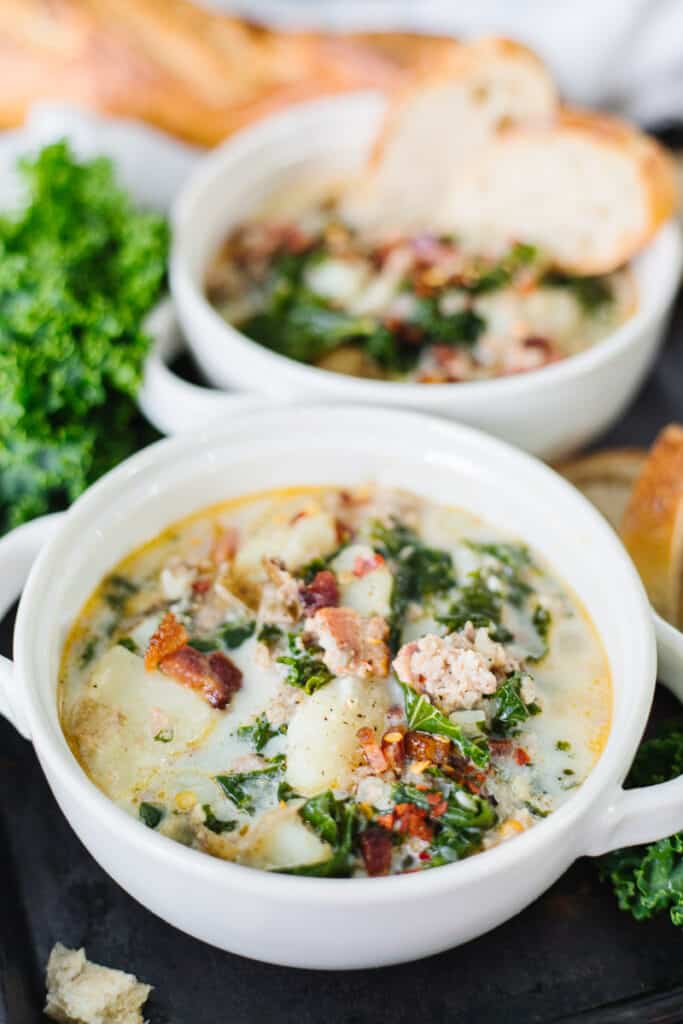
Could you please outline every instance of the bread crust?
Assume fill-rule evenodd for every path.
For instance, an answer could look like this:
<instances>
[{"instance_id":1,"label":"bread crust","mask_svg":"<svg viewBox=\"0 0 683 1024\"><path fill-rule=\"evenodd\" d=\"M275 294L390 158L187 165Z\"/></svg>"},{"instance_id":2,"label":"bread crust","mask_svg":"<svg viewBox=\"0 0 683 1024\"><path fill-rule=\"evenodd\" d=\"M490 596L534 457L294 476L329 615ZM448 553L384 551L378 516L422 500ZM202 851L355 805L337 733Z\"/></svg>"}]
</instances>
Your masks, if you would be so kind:
<instances>
[{"instance_id":1,"label":"bread crust","mask_svg":"<svg viewBox=\"0 0 683 1024\"><path fill-rule=\"evenodd\" d=\"M3 69L3 89L0 95L0 128L20 124L32 103L40 99L62 100L102 112L141 119L191 142L211 146L247 124L293 103L320 96L364 88L377 88L390 93L412 72L413 63L428 63L430 52L443 49L443 39L398 34L393 42L381 36L375 44L371 35L357 37L271 31L234 17L210 12L186 0L4 0L0 6L0 65Z\"/></svg>"},{"instance_id":2,"label":"bread crust","mask_svg":"<svg viewBox=\"0 0 683 1024\"><path fill-rule=\"evenodd\" d=\"M653 606L667 620L680 628L683 622L683 426L673 424L666 427L656 439L633 489L621 526L621 537L640 574Z\"/></svg>"},{"instance_id":3,"label":"bread crust","mask_svg":"<svg viewBox=\"0 0 683 1024\"><path fill-rule=\"evenodd\" d=\"M636 480L641 472L647 456L647 449L625 447L601 451L558 463L553 467L595 504L598 509L617 531L620 526L624 512Z\"/></svg>"}]
</instances>

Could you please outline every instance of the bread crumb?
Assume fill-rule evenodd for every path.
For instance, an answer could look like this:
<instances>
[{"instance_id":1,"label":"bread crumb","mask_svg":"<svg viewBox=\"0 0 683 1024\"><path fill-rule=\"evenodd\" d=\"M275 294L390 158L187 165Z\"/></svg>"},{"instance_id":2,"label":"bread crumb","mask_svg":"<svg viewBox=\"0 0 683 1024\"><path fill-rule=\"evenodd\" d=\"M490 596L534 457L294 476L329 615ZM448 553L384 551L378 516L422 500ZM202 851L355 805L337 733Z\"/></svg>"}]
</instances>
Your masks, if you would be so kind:
<instances>
[{"instance_id":1,"label":"bread crumb","mask_svg":"<svg viewBox=\"0 0 683 1024\"><path fill-rule=\"evenodd\" d=\"M72 950L57 942L52 950L47 965L46 980L47 994L45 1014L61 1024L144 1024L141 1009L153 988L137 980L136 976L87 961L84 949Z\"/></svg>"}]
</instances>

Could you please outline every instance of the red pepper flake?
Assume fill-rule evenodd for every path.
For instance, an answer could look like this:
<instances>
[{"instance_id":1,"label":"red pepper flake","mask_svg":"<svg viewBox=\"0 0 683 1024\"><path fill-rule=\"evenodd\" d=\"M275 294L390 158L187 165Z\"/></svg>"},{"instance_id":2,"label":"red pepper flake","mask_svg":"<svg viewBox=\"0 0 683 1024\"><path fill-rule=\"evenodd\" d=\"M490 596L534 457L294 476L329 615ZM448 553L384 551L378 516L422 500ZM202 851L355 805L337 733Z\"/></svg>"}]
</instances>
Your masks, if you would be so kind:
<instances>
[{"instance_id":1,"label":"red pepper flake","mask_svg":"<svg viewBox=\"0 0 683 1024\"><path fill-rule=\"evenodd\" d=\"M425 819L427 814L426 810L410 803L401 803L396 805L395 810L399 832L406 833L429 842L433 836L433 832L429 824Z\"/></svg>"},{"instance_id":2,"label":"red pepper flake","mask_svg":"<svg viewBox=\"0 0 683 1024\"><path fill-rule=\"evenodd\" d=\"M355 577L360 578L364 577L384 564L384 558L379 553L375 553L369 557L362 555L358 555L355 559L352 572Z\"/></svg>"},{"instance_id":3,"label":"red pepper flake","mask_svg":"<svg viewBox=\"0 0 683 1024\"><path fill-rule=\"evenodd\" d=\"M523 748L519 747L515 749L515 759L518 765L525 766L531 763L531 759L528 753Z\"/></svg>"},{"instance_id":4,"label":"red pepper flake","mask_svg":"<svg viewBox=\"0 0 683 1024\"><path fill-rule=\"evenodd\" d=\"M427 850L423 850L419 855L419 859L422 861L427 861L431 860L431 855Z\"/></svg>"}]
</instances>

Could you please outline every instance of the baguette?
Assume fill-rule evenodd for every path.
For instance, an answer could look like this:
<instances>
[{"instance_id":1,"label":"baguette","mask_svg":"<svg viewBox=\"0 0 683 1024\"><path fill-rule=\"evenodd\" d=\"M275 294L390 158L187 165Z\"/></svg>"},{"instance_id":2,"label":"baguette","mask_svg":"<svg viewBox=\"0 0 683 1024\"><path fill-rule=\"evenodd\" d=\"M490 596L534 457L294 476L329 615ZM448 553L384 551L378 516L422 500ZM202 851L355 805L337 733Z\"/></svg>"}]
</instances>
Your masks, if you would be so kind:
<instances>
[{"instance_id":1,"label":"baguette","mask_svg":"<svg viewBox=\"0 0 683 1024\"><path fill-rule=\"evenodd\" d=\"M622 539L639 572L654 608L668 621L679 628L683 628L683 426L670 425L661 432L650 452L633 490L624 515L620 531Z\"/></svg>"},{"instance_id":2,"label":"baguette","mask_svg":"<svg viewBox=\"0 0 683 1024\"><path fill-rule=\"evenodd\" d=\"M562 462L554 466L558 471L590 500L608 521L613 528L618 531L635 482L641 472L647 456L646 450L635 448L623 448L603 451Z\"/></svg>"},{"instance_id":3,"label":"baguette","mask_svg":"<svg viewBox=\"0 0 683 1024\"><path fill-rule=\"evenodd\" d=\"M433 54L429 67L423 61L409 82L395 91L369 162L358 179L347 190L341 206L344 218L368 234L427 230L434 225L441 198L449 192L461 169L503 126L552 117L558 100L555 85L541 60L528 49L510 40L492 37L465 44L454 41Z\"/></svg>"},{"instance_id":4,"label":"baguette","mask_svg":"<svg viewBox=\"0 0 683 1024\"><path fill-rule=\"evenodd\" d=\"M456 232L484 244L505 244L516 239L538 245L559 268L580 275L608 273L623 265L640 250L675 211L678 200L673 160L656 141L617 119L591 113L564 110L551 123L513 127L500 132L451 179L438 219L440 230Z\"/></svg>"},{"instance_id":5,"label":"baguette","mask_svg":"<svg viewBox=\"0 0 683 1024\"><path fill-rule=\"evenodd\" d=\"M255 120L295 102L355 89L374 88L390 92L399 87L415 66L421 66L448 44L442 39L407 34L347 36L272 31L236 18L208 11L186 0L3 0L0 4L0 65L3 69L3 88L0 94L0 128L20 124L32 104L40 99L65 101L97 111L145 120L166 131L197 144L212 145Z\"/></svg>"}]
</instances>

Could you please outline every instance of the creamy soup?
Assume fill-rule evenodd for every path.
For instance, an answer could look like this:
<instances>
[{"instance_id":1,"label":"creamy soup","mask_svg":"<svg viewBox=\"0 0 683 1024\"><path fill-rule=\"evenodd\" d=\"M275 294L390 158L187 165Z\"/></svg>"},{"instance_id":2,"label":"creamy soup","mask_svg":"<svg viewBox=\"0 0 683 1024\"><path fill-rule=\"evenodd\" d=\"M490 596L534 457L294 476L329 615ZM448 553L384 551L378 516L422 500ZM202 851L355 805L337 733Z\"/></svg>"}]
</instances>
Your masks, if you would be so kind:
<instances>
[{"instance_id":1,"label":"creamy soup","mask_svg":"<svg viewBox=\"0 0 683 1024\"><path fill-rule=\"evenodd\" d=\"M537 248L517 242L505 250L489 249L450 237L421 236L365 239L342 223L333 202L314 206L296 216L271 211L237 228L222 245L209 268L206 280L207 295L224 317L251 338L278 353L327 370L369 378L428 383L475 381L535 370L582 351L610 333L635 310L635 285L628 269L600 277L579 277L558 273Z\"/></svg>"},{"instance_id":2,"label":"creamy soup","mask_svg":"<svg viewBox=\"0 0 683 1024\"><path fill-rule=\"evenodd\" d=\"M60 680L60 716L69 744L86 773L105 794L151 829L219 858L267 870L326 877L373 876L429 869L475 854L531 828L565 802L589 774L605 743L611 710L609 670L598 636L574 594L532 550L460 509L442 507L403 491L367 488L303 488L260 494L217 506L176 524L123 561L102 582L79 616L65 647Z\"/></svg>"}]
</instances>

